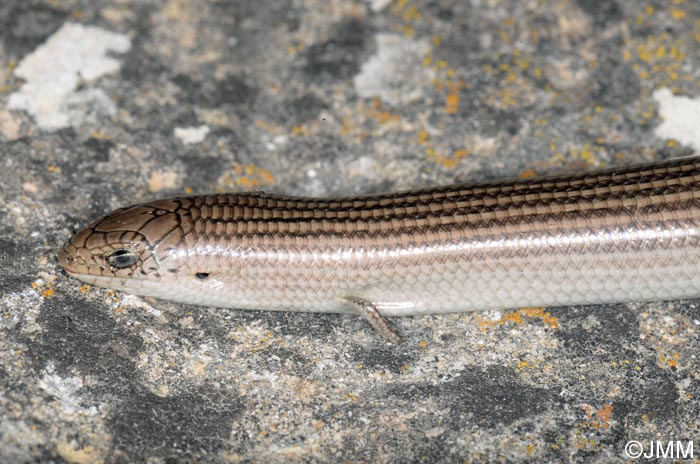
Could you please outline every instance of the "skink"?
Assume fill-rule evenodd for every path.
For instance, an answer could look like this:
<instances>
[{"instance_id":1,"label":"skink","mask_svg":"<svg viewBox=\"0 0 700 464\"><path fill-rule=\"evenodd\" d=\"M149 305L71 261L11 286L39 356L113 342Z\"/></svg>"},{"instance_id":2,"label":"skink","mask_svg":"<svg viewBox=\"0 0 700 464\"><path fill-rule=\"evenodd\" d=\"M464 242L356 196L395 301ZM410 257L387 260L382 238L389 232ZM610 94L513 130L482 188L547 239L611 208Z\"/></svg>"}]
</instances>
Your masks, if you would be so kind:
<instances>
[{"instance_id":1,"label":"skink","mask_svg":"<svg viewBox=\"0 0 700 464\"><path fill-rule=\"evenodd\" d=\"M523 307L665 300L700 297L700 156L654 163L568 176L457 185L402 192L342 198L303 198L257 193L240 193L187 196L152 201L115 210L74 235L59 252L59 261L70 275L91 284L183 303L245 309L353 313L362 315L390 341L398 344L400 337L383 317Z\"/></svg>"}]
</instances>

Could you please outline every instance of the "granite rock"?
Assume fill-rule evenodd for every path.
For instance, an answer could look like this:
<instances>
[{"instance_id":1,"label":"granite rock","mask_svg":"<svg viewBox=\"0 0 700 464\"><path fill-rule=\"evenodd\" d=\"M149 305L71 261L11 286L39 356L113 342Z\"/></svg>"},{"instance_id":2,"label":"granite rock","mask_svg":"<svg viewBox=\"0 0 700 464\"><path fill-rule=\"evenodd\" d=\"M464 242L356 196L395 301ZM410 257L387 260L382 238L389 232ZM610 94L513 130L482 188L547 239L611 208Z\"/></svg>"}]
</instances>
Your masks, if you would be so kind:
<instances>
[{"instance_id":1,"label":"granite rock","mask_svg":"<svg viewBox=\"0 0 700 464\"><path fill-rule=\"evenodd\" d=\"M250 312L172 304L86 286L66 275L57 264L56 251L75 230L114 208L158 197L187 193L256 190L302 195L356 194L465 181L573 172L693 154L700 138L700 2L624 2L619 0L387 1L168 0L160 3L129 0L5 0L0 11L0 462L530 462L626 462L625 444L632 440L700 440L700 305L695 301L560 308L533 308L395 319L407 341L390 347L359 318L337 315Z\"/></svg>"}]
</instances>

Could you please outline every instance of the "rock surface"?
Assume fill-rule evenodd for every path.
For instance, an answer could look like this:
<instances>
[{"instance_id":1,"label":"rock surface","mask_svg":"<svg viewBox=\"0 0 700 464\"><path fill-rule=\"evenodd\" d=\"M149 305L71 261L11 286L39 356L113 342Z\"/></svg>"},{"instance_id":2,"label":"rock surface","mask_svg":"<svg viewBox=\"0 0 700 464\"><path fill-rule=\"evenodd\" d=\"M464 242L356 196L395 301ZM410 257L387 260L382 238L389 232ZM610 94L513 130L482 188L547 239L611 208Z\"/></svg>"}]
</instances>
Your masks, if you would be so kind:
<instances>
[{"instance_id":1,"label":"rock surface","mask_svg":"<svg viewBox=\"0 0 700 464\"><path fill-rule=\"evenodd\" d=\"M406 340L399 348L386 345L362 320L350 316L248 312L170 304L85 286L67 276L56 263L56 251L74 230L116 207L165 195L258 189L300 195L356 194L465 181L569 172L688 155L698 146L700 81L700 3L681 1L625 2L620 0L388 1L168 0L160 3L129 0L3 0L0 11L0 462L488 462L624 462L628 440L700 440L700 306L698 301L540 309L395 319ZM45 57L47 48L58 60L53 76Z\"/></svg>"}]
</instances>

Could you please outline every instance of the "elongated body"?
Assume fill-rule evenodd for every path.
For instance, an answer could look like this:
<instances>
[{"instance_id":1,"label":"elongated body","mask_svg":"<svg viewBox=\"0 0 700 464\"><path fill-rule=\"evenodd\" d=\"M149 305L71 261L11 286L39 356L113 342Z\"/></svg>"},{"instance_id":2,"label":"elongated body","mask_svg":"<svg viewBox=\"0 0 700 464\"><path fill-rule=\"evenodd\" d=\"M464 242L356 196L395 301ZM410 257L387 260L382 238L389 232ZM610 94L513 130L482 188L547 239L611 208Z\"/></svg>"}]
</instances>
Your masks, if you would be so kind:
<instances>
[{"instance_id":1,"label":"elongated body","mask_svg":"<svg viewBox=\"0 0 700 464\"><path fill-rule=\"evenodd\" d=\"M149 202L117 210L77 233L60 251L60 262L72 276L97 285L185 303L247 309L329 312L354 312L357 301L370 303L384 316L394 316L521 307L661 300L700 297L700 158L694 157L570 176L448 186L413 191L333 199L300 198L254 193L180 197Z\"/></svg>"}]
</instances>

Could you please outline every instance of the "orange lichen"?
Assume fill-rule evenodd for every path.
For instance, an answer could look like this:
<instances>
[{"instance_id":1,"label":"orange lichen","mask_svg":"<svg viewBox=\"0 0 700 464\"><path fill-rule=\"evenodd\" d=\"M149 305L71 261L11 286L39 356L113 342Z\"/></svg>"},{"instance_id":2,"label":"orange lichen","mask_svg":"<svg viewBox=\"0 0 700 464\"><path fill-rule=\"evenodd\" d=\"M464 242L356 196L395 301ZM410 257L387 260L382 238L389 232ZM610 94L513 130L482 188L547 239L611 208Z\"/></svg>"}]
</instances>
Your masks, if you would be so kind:
<instances>
[{"instance_id":1,"label":"orange lichen","mask_svg":"<svg viewBox=\"0 0 700 464\"><path fill-rule=\"evenodd\" d=\"M519 178L524 179L534 177L538 176L535 170L531 168L530 168L523 171L518 175Z\"/></svg>"},{"instance_id":2,"label":"orange lichen","mask_svg":"<svg viewBox=\"0 0 700 464\"><path fill-rule=\"evenodd\" d=\"M396 25L392 27L396 30L397 30L406 36L412 39L415 35L415 28L409 25Z\"/></svg>"},{"instance_id":3,"label":"orange lichen","mask_svg":"<svg viewBox=\"0 0 700 464\"><path fill-rule=\"evenodd\" d=\"M394 114L386 111L380 111L373 114L372 117L378 121L380 125L386 124L391 121L397 121L401 118L398 114Z\"/></svg>"},{"instance_id":4,"label":"orange lichen","mask_svg":"<svg viewBox=\"0 0 700 464\"><path fill-rule=\"evenodd\" d=\"M429 133L426 131L421 129L418 133L418 143L422 145L426 144L430 137Z\"/></svg>"},{"instance_id":5,"label":"orange lichen","mask_svg":"<svg viewBox=\"0 0 700 464\"><path fill-rule=\"evenodd\" d=\"M387 111L381 110L382 106L381 100L377 97L375 97L372 102L372 108L366 110L364 113L366 117L374 119L381 125L385 124L389 122L401 120L398 114L391 113Z\"/></svg>"},{"instance_id":6,"label":"orange lichen","mask_svg":"<svg viewBox=\"0 0 700 464\"><path fill-rule=\"evenodd\" d=\"M423 16L416 5L412 3L407 0L398 0L393 3L390 9L391 13L396 17L400 17L402 21L406 23L413 22L420 20Z\"/></svg>"},{"instance_id":7,"label":"orange lichen","mask_svg":"<svg viewBox=\"0 0 700 464\"><path fill-rule=\"evenodd\" d=\"M508 323L519 324L523 323L527 319L540 319L546 327L558 330L559 326L557 318L542 308L537 308L522 308L518 310L508 311L501 315L501 318L495 321L491 320L481 320L479 323L482 331L486 331L489 328L504 325Z\"/></svg>"},{"instance_id":8,"label":"orange lichen","mask_svg":"<svg viewBox=\"0 0 700 464\"><path fill-rule=\"evenodd\" d=\"M452 169L457 166L457 165L461 159L469 155L470 151L466 149L455 150L451 156L445 156L438 153L436 151L433 147L428 147L425 151L429 161L440 164L447 169Z\"/></svg>"},{"instance_id":9,"label":"orange lichen","mask_svg":"<svg viewBox=\"0 0 700 464\"><path fill-rule=\"evenodd\" d=\"M669 366L669 367L676 368L678 367L678 360L680 359L680 355L677 353L672 354L674 355L668 356L661 354L659 357L659 361L661 364L665 364Z\"/></svg>"},{"instance_id":10,"label":"orange lichen","mask_svg":"<svg viewBox=\"0 0 700 464\"><path fill-rule=\"evenodd\" d=\"M506 88L497 89L493 92L497 99L492 104L497 105L503 108L511 108L517 106L518 102L517 98L519 95L519 91L513 88L505 87Z\"/></svg>"},{"instance_id":11,"label":"orange lichen","mask_svg":"<svg viewBox=\"0 0 700 464\"><path fill-rule=\"evenodd\" d=\"M90 135L93 138L103 140L112 140L112 135L103 132L99 130L93 130Z\"/></svg>"},{"instance_id":12,"label":"orange lichen","mask_svg":"<svg viewBox=\"0 0 700 464\"><path fill-rule=\"evenodd\" d=\"M407 22L409 21L413 21L421 19L422 17L421 13L420 13L415 5L410 5L405 9L402 14L402 19Z\"/></svg>"},{"instance_id":13,"label":"orange lichen","mask_svg":"<svg viewBox=\"0 0 700 464\"><path fill-rule=\"evenodd\" d=\"M682 73L683 65L686 58L688 49L695 47L695 44L689 44L686 36L674 37L667 33L663 33L659 35L649 35L644 38L630 41L622 52L624 61L632 61L636 56L637 60L631 66L641 79L655 81L655 87L672 87L672 83L682 80L689 82L694 78L688 73ZM684 14L683 10L678 10L680 15ZM696 23L696 36L698 26ZM695 37L691 35L687 37Z\"/></svg>"},{"instance_id":14,"label":"orange lichen","mask_svg":"<svg viewBox=\"0 0 700 464\"><path fill-rule=\"evenodd\" d=\"M529 368L534 368L534 366L526 361L519 361L516 366L516 370L524 369Z\"/></svg>"},{"instance_id":15,"label":"orange lichen","mask_svg":"<svg viewBox=\"0 0 700 464\"><path fill-rule=\"evenodd\" d=\"M452 92L446 96L445 112L449 114L453 114L457 112L459 105L459 96L457 92Z\"/></svg>"},{"instance_id":16,"label":"orange lichen","mask_svg":"<svg viewBox=\"0 0 700 464\"><path fill-rule=\"evenodd\" d=\"M612 419L612 414L613 408L611 404L606 404L600 409L593 410L592 406L586 405L583 406L584 410L592 428L597 429L609 429L611 425Z\"/></svg>"},{"instance_id":17,"label":"orange lichen","mask_svg":"<svg viewBox=\"0 0 700 464\"><path fill-rule=\"evenodd\" d=\"M671 8L670 12L672 16L674 19L679 20L684 19L687 15L687 13L683 10L676 8Z\"/></svg>"},{"instance_id":18,"label":"orange lichen","mask_svg":"<svg viewBox=\"0 0 700 464\"><path fill-rule=\"evenodd\" d=\"M262 120L256 120L255 122L258 127L268 132L274 133L278 134L283 132L282 128L272 123Z\"/></svg>"},{"instance_id":19,"label":"orange lichen","mask_svg":"<svg viewBox=\"0 0 700 464\"><path fill-rule=\"evenodd\" d=\"M43 279L39 278L31 284L34 289L35 290L40 293L43 298L52 298L55 294L54 287L51 282L47 282Z\"/></svg>"},{"instance_id":20,"label":"orange lichen","mask_svg":"<svg viewBox=\"0 0 700 464\"><path fill-rule=\"evenodd\" d=\"M460 150L455 150L453 153L453 158L456 162L457 161L469 155L470 151L466 149L458 149Z\"/></svg>"},{"instance_id":21,"label":"orange lichen","mask_svg":"<svg viewBox=\"0 0 700 464\"><path fill-rule=\"evenodd\" d=\"M309 132L307 127L305 126L307 125L301 124L303 125L294 126L292 129L292 133L296 136L307 136Z\"/></svg>"},{"instance_id":22,"label":"orange lichen","mask_svg":"<svg viewBox=\"0 0 700 464\"><path fill-rule=\"evenodd\" d=\"M293 56L303 51L306 47L304 43L299 43L295 45L289 45L287 49L289 55ZM276 92L272 91L275 93L278 93Z\"/></svg>"},{"instance_id":23,"label":"orange lichen","mask_svg":"<svg viewBox=\"0 0 700 464\"><path fill-rule=\"evenodd\" d=\"M268 171L262 168L249 164L244 165L240 163L236 163L231 171L223 175L217 183L217 191L222 192L233 189L244 190L251 190L266 186L274 185L274 176Z\"/></svg>"},{"instance_id":24,"label":"orange lichen","mask_svg":"<svg viewBox=\"0 0 700 464\"><path fill-rule=\"evenodd\" d=\"M499 322L504 325L507 322L512 322L516 324L519 324L523 322L523 319L521 314L520 311L511 311L504 314Z\"/></svg>"},{"instance_id":25,"label":"orange lichen","mask_svg":"<svg viewBox=\"0 0 700 464\"><path fill-rule=\"evenodd\" d=\"M408 4L408 0L397 0L392 3L391 10L392 14L396 15L400 15L402 11L406 6Z\"/></svg>"}]
</instances>

